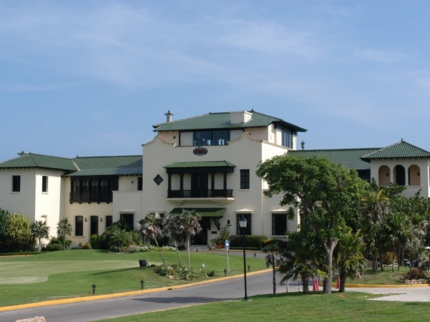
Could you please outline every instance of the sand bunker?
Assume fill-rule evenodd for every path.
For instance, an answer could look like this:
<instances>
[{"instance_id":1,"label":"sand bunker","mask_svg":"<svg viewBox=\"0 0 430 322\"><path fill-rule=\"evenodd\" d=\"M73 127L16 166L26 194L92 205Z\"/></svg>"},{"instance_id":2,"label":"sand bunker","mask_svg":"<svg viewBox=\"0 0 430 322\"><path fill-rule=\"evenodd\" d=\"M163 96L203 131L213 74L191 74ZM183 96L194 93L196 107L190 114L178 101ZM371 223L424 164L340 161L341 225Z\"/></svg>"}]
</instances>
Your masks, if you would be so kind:
<instances>
[{"instance_id":1,"label":"sand bunker","mask_svg":"<svg viewBox=\"0 0 430 322\"><path fill-rule=\"evenodd\" d=\"M23 276L21 277L1 278L0 279L0 284L23 284L40 283L45 282L48 280L48 276Z\"/></svg>"}]
</instances>

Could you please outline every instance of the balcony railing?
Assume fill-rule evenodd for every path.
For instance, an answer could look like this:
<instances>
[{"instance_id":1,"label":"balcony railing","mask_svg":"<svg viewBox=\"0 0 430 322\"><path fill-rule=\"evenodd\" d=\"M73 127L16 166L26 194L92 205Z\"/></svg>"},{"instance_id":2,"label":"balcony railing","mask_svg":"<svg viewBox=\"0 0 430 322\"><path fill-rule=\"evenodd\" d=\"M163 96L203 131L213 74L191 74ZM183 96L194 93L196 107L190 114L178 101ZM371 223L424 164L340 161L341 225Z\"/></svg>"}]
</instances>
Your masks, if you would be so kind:
<instances>
[{"instance_id":1,"label":"balcony railing","mask_svg":"<svg viewBox=\"0 0 430 322\"><path fill-rule=\"evenodd\" d=\"M233 198L233 190L231 189L220 189L218 190L169 190L168 193L168 198Z\"/></svg>"},{"instance_id":2,"label":"balcony railing","mask_svg":"<svg viewBox=\"0 0 430 322\"><path fill-rule=\"evenodd\" d=\"M109 203L113 200L112 196L112 192L73 192L71 193L70 194L70 203L76 202L80 203L87 202L89 203L94 202L100 203L101 202L105 202Z\"/></svg>"}]
</instances>

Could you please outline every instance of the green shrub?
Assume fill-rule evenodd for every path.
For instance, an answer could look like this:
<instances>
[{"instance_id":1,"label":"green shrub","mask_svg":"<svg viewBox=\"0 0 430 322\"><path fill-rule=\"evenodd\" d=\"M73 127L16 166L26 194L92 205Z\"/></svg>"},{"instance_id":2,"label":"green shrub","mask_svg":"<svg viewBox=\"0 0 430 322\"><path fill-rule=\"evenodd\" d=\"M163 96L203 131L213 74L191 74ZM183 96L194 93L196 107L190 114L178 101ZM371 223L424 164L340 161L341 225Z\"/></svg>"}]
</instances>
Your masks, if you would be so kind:
<instances>
[{"instance_id":1,"label":"green shrub","mask_svg":"<svg viewBox=\"0 0 430 322\"><path fill-rule=\"evenodd\" d=\"M402 279L408 280L417 279L428 279L427 275L427 271L421 268L412 268L412 269L402 276Z\"/></svg>"},{"instance_id":2,"label":"green shrub","mask_svg":"<svg viewBox=\"0 0 430 322\"><path fill-rule=\"evenodd\" d=\"M63 245L61 244L51 244L51 243L49 244L41 250L46 251L59 251L63 250Z\"/></svg>"},{"instance_id":3,"label":"green shrub","mask_svg":"<svg viewBox=\"0 0 430 322\"><path fill-rule=\"evenodd\" d=\"M246 237L245 235L246 241L246 247L258 248L262 248L262 244L266 239L267 241L267 237L263 235L247 235ZM232 235L234 236L230 236L231 241L230 242L230 246L233 247L243 247L243 236L241 235Z\"/></svg>"},{"instance_id":4,"label":"green shrub","mask_svg":"<svg viewBox=\"0 0 430 322\"><path fill-rule=\"evenodd\" d=\"M169 243L170 237L168 236L164 236L160 238L157 238L158 245L161 247L161 246L165 246L169 245Z\"/></svg>"},{"instance_id":5,"label":"green shrub","mask_svg":"<svg viewBox=\"0 0 430 322\"><path fill-rule=\"evenodd\" d=\"M82 245L82 249L90 249L91 247L89 243L86 243Z\"/></svg>"},{"instance_id":6,"label":"green shrub","mask_svg":"<svg viewBox=\"0 0 430 322\"><path fill-rule=\"evenodd\" d=\"M90 238L90 242L91 248L96 249L103 249L102 246L101 239L100 241L100 236L97 234L92 234Z\"/></svg>"},{"instance_id":7,"label":"green shrub","mask_svg":"<svg viewBox=\"0 0 430 322\"><path fill-rule=\"evenodd\" d=\"M262 248L263 248L269 245L276 244L282 249L286 249L287 247L287 242L286 240L282 240L274 238L272 239L271 238L264 240L262 243Z\"/></svg>"}]
</instances>

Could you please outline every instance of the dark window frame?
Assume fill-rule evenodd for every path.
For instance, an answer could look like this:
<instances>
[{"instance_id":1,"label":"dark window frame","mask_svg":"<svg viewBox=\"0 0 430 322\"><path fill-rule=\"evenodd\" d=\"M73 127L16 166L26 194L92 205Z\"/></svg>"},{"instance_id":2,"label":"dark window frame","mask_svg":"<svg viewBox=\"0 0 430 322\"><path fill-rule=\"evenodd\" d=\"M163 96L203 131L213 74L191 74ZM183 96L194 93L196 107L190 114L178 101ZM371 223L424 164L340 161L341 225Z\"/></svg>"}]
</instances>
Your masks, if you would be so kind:
<instances>
[{"instance_id":1,"label":"dark window frame","mask_svg":"<svg viewBox=\"0 0 430 322\"><path fill-rule=\"evenodd\" d=\"M48 191L48 176L42 176L42 193L47 193Z\"/></svg>"},{"instance_id":2,"label":"dark window frame","mask_svg":"<svg viewBox=\"0 0 430 322\"><path fill-rule=\"evenodd\" d=\"M12 178L12 192L21 192L21 176L19 175L13 175Z\"/></svg>"},{"instance_id":3,"label":"dark window frame","mask_svg":"<svg viewBox=\"0 0 430 322\"><path fill-rule=\"evenodd\" d=\"M83 216L76 216L75 219L75 236L83 236L83 226L84 220Z\"/></svg>"},{"instance_id":4,"label":"dark window frame","mask_svg":"<svg viewBox=\"0 0 430 322\"><path fill-rule=\"evenodd\" d=\"M272 236L284 236L286 231L288 230L288 219L286 214L280 214L272 213Z\"/></svg>"},{"instance_id":5,"label":"dark window frame","mask_svg":"<svg viewBox=\"0 0 430 322\"><path fill-rule=\"evenodd\" d=\"M108 215L105 217L106 229L112 225L113 223L113 217L112 215Z\"/></svg>"},{"instance_id":6,"label":"dark window frame","mask_svg":"<svg viewBox=\"0 0 430 322\"><path fill-rule=\"evenodd\" d=\"M193 135L193 146L219 146L228 145L227 142L230 141L230 130L199 130L197 131L192 131ZM206 133L205 137L201 137L202 133ZM210 141L210 144L208 144L208 141Z\"/></svg>"},{"instance_id":7,"label":"dark window frame","mask_svg":"<svg viewBox=\"0 0 430 322\"><path fill-rule=\"evenodd\" d=\"M252 214L248 213L244 214L237 214L236 219L237 231L237 235L243 235L242 230L242 229L239 224L239 221L243 215L247 221L247 225L245 229L245 235L252 235Z\"/></svg>"},{"instance_id":8,"label":"dark window frame","mask_svg":"<svg viewBox=\"0 0 430 322\"><path fill-rule=\"evenodd\" d=\"M250 189L250 170L248 169L241 169L240 172L240 189Z\"/></svg>"},{"instance_id":9,"label":"dark window frame","mask_svg":"<svg viewBox=\"0 0 430 322\"><path fill-rule=\"evenodd\" d=\"M143 181L142 177L138 177L137 180L137 189L138 191L142 191L143 189Z\"/></svg>"}]
</instances>

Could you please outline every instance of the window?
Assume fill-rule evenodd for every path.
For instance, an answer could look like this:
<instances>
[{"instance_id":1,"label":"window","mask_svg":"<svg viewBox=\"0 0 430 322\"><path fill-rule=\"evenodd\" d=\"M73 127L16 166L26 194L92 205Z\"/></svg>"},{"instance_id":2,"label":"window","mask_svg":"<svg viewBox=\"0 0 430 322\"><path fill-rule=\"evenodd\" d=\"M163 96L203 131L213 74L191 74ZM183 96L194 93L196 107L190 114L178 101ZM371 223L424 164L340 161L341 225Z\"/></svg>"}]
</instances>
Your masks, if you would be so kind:
<instances>
[{"instance_id":1,"label":"window","mask_svg":"<svg viewBox=\"0 0 430 322\"><path fill-rule=\"evenodd\" d=\"M46 192L45 193L48 191L48 177L46 176L42 176L42 192Z\"/></svg>"},{"instance_id":2,"label":"window","mask_svg":"<svg viewBox=\"0 0 430 322\"><path fill-rule=\"evenodd\" d=\"M110 215L108 216L106 216L106 228L110 227L112 225L113 221L113 217Z\"/></svg>"},{"instance_id":3,"label":"window","mask_svg":"<svg viewBox=\"0 0 430 322\"><path fill-rule=\"evenodd\" d=\"M126 225L125 229L128 231L130 231L134 230L134 214L121 214L120 218L124 221Z\"/></svg>"},{"instance_id":4,"label":"window","mask_svg":"<svg viewBox=\"0 0 430 322\"><path fill-rule=\"evenodd\" d=\"M249 169L244 169L246 170L241 169L243 170L240 170L240 189L249 189L250 187L250 185Z\"/></svg>"},{"instance_id":5,"label":"window","mask_svg":"<svg viewBox=\"0 0 430 322\"><path fill-rule=\"evenodd\" d=\"M281 145L285 147L293 148L293 137L294 133L288 128L285 127L281 125L276 125L276 128L281 131L281 138L282 140Z\"/></svg>"},{"instance_id":6,"label":"window","mask_svg":"<svg viewBox=\"0 0 430 322\"><path fill-rule=\"evenodd\" d=\"M12 176L12 191L15 192L20 192L20 176Z\"/></svg>"},{"instance_id":7,"label":"window","mask_svg":"<svg viewBox=\"0 0 430 322\"><path fill-rule=\"evenodd\" d=\"M286 214L272 214L272 235L275 236L285 235L285 233L287 230L287 218Z\"/></svg>"},{"instance_id":8,"label":"window","mask_svg":"<svg viewBox=\"0 0 430 322\"><path fill-rule=\"evenodd\" d=\"M230 141L230 130L208 130L206 131L182 132L181 135L181 145L188 145L191 133L193 137L192 140L192 145L196 146L207 145L227 145L227 141Z\"/></svg>"},{"instance_id":9,"label":"window","mask_svg":"<svg viewBox=\"0 0 430 322\"><path fill-rule=\"evenodd\" d=\"M142 191L143 185L142 177L138 177L138 182L137 187L138 191Z\"/></svg>"},{"instance_id":10,"label":"window","mask_svg":"<svg viewBox=\"0 0 430 322\"><path fill-rule=\"evenodd\" d=\"M118 186L118 177L114 176L105 176L101 177L75 177L71 182L70 203L79 202L79 203L86 202L90 203L95 202L99 203L102 202L112 202L113 198L112 190L117 190Z\"/></svg>"},{"instance_id":11,"label":"window","mask_svg":"<svg viewBox=\"0 0 430 322\"><path fill-rule=\"evenodd\" d=\"M90 219L90 235L98 234L98 216L91 216Z\"/></svg>"},{"instance_id":12,"label":"window","mask_svg":"<svg viewBox=\"0 0 430 322\"><path fill-rule=\"evenodd\" d=\"M252 233L252 218L251 214L237 214L237 235L243 235L242 228L240 228L239 221L240 220L243 215L247 221L247 225L245 229L245 235L251 235Z\"/></svg>"},{"instance_id":13,"label":"window","mask_svg":"<svg viewBox=\"0 0 430 322\"><path fill-rule=\"evenodd\" d=\"M83 236L83 216L76 216L75 219L75 236Z\"/></svg>"}]
</instances>

